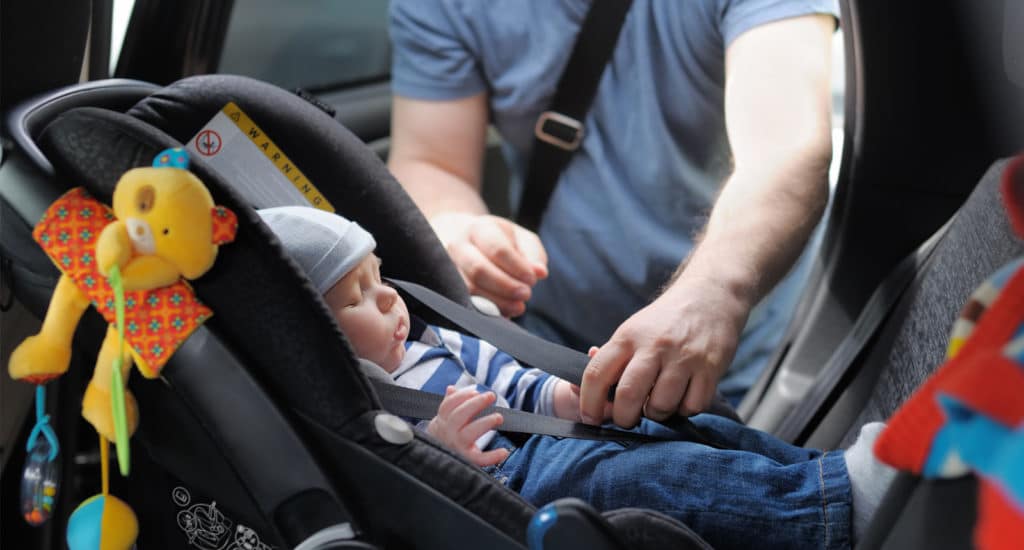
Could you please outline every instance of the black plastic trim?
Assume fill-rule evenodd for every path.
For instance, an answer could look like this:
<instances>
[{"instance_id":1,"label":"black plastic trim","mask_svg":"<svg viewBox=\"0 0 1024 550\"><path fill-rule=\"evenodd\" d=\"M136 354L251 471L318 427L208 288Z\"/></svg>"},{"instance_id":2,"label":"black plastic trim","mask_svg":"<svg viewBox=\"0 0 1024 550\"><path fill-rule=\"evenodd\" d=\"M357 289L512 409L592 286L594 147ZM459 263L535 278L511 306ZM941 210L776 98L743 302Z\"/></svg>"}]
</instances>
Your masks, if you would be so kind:
<instances>
[{"instance_id":1,"label":"black plastic trim","mask_svg":"<svg viewBox=\"0 0 1024 550\"><path fill-rule=\"evenodd\" d=\"M129 79L110 79L73 85L39 95L20 104L10 111L5 122L10 136L28 157L47 175L53 175L52 165L39 149L34 139L44 127L58 115L74 107L85 106L101 107L119 111L126 110L142 98L160 89L155 84Z\"/></svg>"},{"instance_id":2,"label":"black plastic trim","mask_svg":"<svg viewBox=\"0 0 1024 550\"><path fill-rule=\"evenodd\" d=\"M236 357L206 327L200 327L176 352L164 369L164 379L191 409L198 412L205 429L214 437L262 513L290 545L295 545L325 527L350 521L350 517L335 494L333 488L288 421ZM303 494L316 496L320 506L317 519L298 526L287 513L279 518L278 511ZM278 519L285 519L285 525L278 525Z\"/></svg>"}]
</instances>

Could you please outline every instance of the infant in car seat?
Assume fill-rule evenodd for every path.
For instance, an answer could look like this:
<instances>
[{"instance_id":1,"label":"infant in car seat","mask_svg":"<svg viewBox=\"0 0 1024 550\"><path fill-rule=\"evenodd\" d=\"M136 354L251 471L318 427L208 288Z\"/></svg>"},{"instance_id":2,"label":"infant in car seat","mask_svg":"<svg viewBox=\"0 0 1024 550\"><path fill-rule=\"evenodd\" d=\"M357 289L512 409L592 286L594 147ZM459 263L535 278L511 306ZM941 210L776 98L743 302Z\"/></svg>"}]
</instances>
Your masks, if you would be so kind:
<instances>
[{"instance_id":1,"label":"infant in car seat","mask_svg":"<svg viewBox=\"0 0 1024 550\"><path fill-rule=\"evenodd\" d=\"M402 297L382 280L373 237L353 221L315 208L289 206L259 210L260 216L319 291L356 354L381 366L398 385L444 395L436 417L418 427L537 506L565 497L578 497L601 511L638 506L665 513L685 523L716 548L748 548L753 540L762 548L848 548L865 526L894 473L874 459L870 450L882 424L865 425L857 442L845 452L825 452L797 447L723 417L706 414L693 417L693 422L724 450L677 438L678 434L646 418L633 430L667 439L644 444L586 440L534 435L518 446L499 432L502 417L498 413L477 417L491 404L579 421L578 387L538 369L527 368L489 343L462 333L427 324L409 313Z\"/></svg>"}]
</instances>

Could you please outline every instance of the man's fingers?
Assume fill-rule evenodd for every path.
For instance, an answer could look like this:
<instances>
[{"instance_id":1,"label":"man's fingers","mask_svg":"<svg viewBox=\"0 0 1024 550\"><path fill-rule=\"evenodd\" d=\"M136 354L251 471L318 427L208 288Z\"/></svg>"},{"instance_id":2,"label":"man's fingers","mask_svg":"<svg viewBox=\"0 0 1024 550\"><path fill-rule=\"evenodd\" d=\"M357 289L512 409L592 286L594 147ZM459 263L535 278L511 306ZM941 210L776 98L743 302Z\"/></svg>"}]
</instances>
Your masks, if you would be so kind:
<instances>
[{"instance_id":1,"label":"man's fingers","mask_svg":"<svg viewBox=\"0 0 1024 550\"><path fill-rule=\"evenodd\" d=\"M506 318L514 318L523 314L526 309L526 305L524 301L504 299L493 295L489 295L479 290L470 290L470 294L483 297L488 299L498 308L500 315ZM473 285L468 285L471 289Z\"/></svg>"},{"instance_id":2,"label":"man's fingers","mask_svg":"<svg viewBox=\"0 0 1024 550\"><path fill-rule=\"evenodd\" d=\"M679 412L685 416L691 416L707 410L710 405L714 392L715 384L711 382L704 376L698 375L691 378L683 399L679 408Z\"/></svg>"},{"instance_id":3,"label":"man's fingers","mask_svg":"<svg viewBox=\"0 0 1024 550\"><path fill-rule=\"evenodd\" d=\"M514 232L514 226L509 223L489 223L477 223L470 235L470 241L495 265L509 276L530 287L537 283L533 270L533 262L518 249Z\"/></svg>"},{"instance_id":4,"label":"man's fingers","mask_svg":"<svg viewBox=\"0 0 1024 550\"><path fill-rule=\"evenodd\" d=\"M633 354L620 378L615 393L612 417L616 425L625 428L630 428L637 425L643 413L643 408L658 376L661 365L658 357L646 354L642 355Z\"/></svg>"},{"instance_id":5,"label":"man's fingers","mask_svg":"<svg viewBox=\"0 0 1024 550\"><path fill-rule=\"evenodd\" d=\"M463 275L471 293L481 295L495 302L505 315L509 305L519 304L522 308L531 294L531 290L529 286L513 278L488 259L481 250L469 243L459 242L448 247L449 253Z\"/></svg>"},{"instance_id":6,"label":"man's fingers","mask_svg":"<svg viewBox=\"0 0 1024 550\"><path fill-rule=\"evenodd\" d=\"M623 345L613 342L609 342L590 360L582 376L580 403L581 419L586 423L595 425L600 423L608 400L608 389L617 382L632 354L631 350Z\"/></svg>"},{"instance_id":7,"label":"man's fingers","mask_svg":"<svg viewBox=\"0 0 1024 550\"><path fill-rule=\"evenodd\" d=\"M687 391L688 386L691 381L690 369L684 364L677 363L663 366L660 371L651 391L644 409L645 416L653 420L661 421L677 413Z\"/></svg>"},{"instance_id":8,"label":"man's fingers","mask_svg":"<svg viewBox=\"0 0 1024 550\"><path fill-rule=\"evenodd\" d=\"M542 279L548 276L547 266L548 262L546 251L540 239L537 234L515 224L513 227L516 246L523 256L532 263L532 267L533 275L538 279Z\"/></svg>"}]
</instances>

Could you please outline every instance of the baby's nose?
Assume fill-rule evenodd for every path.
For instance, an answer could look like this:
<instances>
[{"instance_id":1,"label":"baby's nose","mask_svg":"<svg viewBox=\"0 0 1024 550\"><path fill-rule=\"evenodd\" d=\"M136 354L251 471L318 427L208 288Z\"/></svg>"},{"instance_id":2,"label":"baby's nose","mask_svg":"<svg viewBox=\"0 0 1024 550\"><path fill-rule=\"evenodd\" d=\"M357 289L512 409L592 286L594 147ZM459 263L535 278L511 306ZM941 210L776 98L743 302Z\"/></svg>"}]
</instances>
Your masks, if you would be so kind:
<instances>
[{"instance_id":1,"label":"baby's nose","mask_svg":"<svg viewBox=\"0 0 1024 550\"><path fill-rule=\"evenodd\" d=\"M388 312L394 305L398 297L397 292L389 286L382 286L378 294L378 306L382 312Z\"/></svg>"}]
</instances>

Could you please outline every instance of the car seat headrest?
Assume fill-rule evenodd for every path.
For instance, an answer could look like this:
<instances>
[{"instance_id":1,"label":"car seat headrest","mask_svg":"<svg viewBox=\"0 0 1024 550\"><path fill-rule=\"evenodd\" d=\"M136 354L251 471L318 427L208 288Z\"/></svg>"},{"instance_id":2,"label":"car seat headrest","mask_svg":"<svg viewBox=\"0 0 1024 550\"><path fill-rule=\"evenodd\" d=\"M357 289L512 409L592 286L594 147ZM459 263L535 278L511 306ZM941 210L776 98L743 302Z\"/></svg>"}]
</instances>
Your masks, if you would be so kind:
<instances>
[{"instance_id":1,"label":"car seat headrest","mask_svg":"<svg viewBox=\"0 0 1024 550\"><path fill-rule=\"evenodd\" d=\"M377 405L356 364L356 360L321 299L293 262L279 246L254 211L234 193L227 182L200 159L193 159L191 170L206 184L215 202L234 211L238 217L238 233L232 246L224 247L213 269L192 283L198 297L215 312L208 325L245 359L251 372L267 387L269 392L328 427L337 428L355 416ZM177 145L171 137L130 116L97 108L76 108L56 118L38 137L40 148L53 163L57 176L70 186L81 185L101 201L109 204L116 179L130 168L148 165L157 151Z\"/></svg>"}]
</instances>

